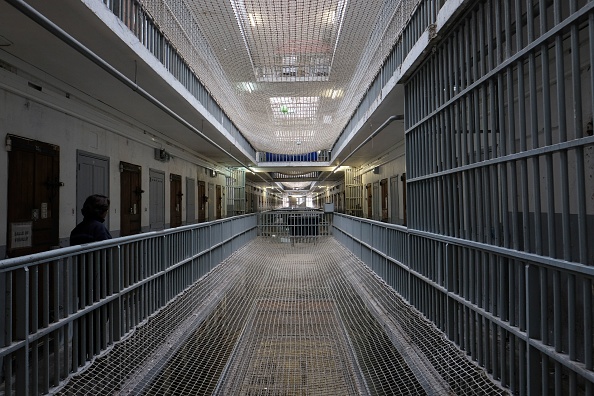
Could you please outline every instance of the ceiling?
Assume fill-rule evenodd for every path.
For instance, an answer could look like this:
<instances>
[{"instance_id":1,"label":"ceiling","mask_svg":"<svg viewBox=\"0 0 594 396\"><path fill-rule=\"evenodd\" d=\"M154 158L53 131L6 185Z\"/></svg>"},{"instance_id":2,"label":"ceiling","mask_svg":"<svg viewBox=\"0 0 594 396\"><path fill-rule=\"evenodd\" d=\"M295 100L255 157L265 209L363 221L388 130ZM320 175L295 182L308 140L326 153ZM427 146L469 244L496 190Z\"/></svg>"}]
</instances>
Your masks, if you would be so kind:
<instances>
[{"instance_id":1,"label":"ceiling","mask_svg":"<svg viewBox=\"0 0 594 396\"><path fill-rule=\"evenodd\" d=\"M230 118L257 151L287 154L308 153L331 148L354 112L395 41L394 12L405 1L319 0L289 0L282 2L270 0L141 0L182 54L194 62L193 69ZM340 152L334 150L332 163L289 163L265 164L248 157L203 116L165 80L110 29L80 0L62 0L59 6L43 0L30 0L26 2L184 119L192 128L182 124L144 99L59 39L50 34L21 11L5 2L0 2L0 50L23 62L33 65L63 86L71 87L70 98L84 100L92 97L159 132L160 138L223 166L249 165L258 173L249 177L254 183L263 181L336 183L342 176L331 171L391 115L403 113L402 89L398 85L389 93L356 134ZM382 157L404 139L403 121L395 121L341 165L361 166ZM215 143L217 147L201 137L200 133ZM237 163L227 153L242 161Z\"/></svg>"}]
</instances>

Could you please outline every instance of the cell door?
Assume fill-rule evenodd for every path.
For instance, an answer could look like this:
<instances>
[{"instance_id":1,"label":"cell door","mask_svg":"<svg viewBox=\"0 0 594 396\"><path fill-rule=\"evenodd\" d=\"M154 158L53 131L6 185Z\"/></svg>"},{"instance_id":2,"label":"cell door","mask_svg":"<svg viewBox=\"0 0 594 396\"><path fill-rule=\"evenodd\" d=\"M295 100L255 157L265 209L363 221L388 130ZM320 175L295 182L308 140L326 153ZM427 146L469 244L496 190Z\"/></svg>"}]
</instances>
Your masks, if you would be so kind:
<instances>
[{"instance_id":1,"label":"cell door","mask_svg":"<svg viewBox=\"0 0 594 396\"><path fill-rule=\"evenodd\" d=\"M195 223L196 219L196 187L195 180L191 178L186 178L186 224L191 224Z\"/></svg>"},{"instance_id":2,"label":"cell door","mask_svg":"<svg viewBox=\"0 0 594 396\"><path fill-rule=\"evenodd\" d=\"M220 185L216 185L216 219L221 219L222 217L222 192L221 187Z\"/></svg>"},{"instance_id":3,"label":"cell door","mask_svg":"<svg viewBox=\"0 0 594 396\"><path fill-rule=\"evenodd\" d=\"M399 204L400 200L398 188L398 178L393 176L390 180L390 191L391 203L390 205L391 223L399 224L400 215L399 210Z\"/></svg>"},{"instance_id":4,"label":"cell door","mask_svg":"<svg viewBox=\"0 0 594 396\"><path fill-rule=\"evenodd\" d=\"M371 219L373 215L372 210L372 201L373 197L372 192L372 188L371 183L368 183L366 186L367 198L367 218Z\"/></svg>"},{"instance_id":5,"label":"cell door","mask_svg":"<svg viewBox=\"0 0 594 396\"><path fill-rule=\"evenodd\" d=\"M183 199L181 177L182 176L174 174L170 174L170 227L178 227L182 225L182 197Z\"/></svg>"},{"instance_id":6,"label":"cell door","mask_svg":"<svg viewBox=\"0 0 594 396\"><path fill-rule=\"evenodd\" d=\"M7 221L8 228L7 251L9 257L21 256L48 250L59 245L59 188L63 185L59 180L59 161L60 147L11 135L7 135L8 164Z\"/></svg>"},{"instance_id":7,"label":"cell door","mask_svg":"<svg viewBox=\"0 0 594 396\"><path fill-rule=\"evenodd\" d=\"M82 222L83 216L81 212L84 202L88 196L95 194L100 194L109 197L109 158L81 151L77 151L77 171L76 192L77 196L76 203L76 223ZM109 230L109 213L105 220L105 225Z\"/></svg>"},{"instance_id":8,"label":"cell door","mask_svg":"<svg viewBox=\"0 0 594 396\"><path fill-rule=\"evenodd\" d=\"M374 182L373 185L373 219L375 220L379 220L380 216L380 199L379 186L379 182Z\"/></svg>"},{"instance_id":9,"label":"cell door","mask_svg":"<svg viewBox=\"0 0 594 396\"><path fill-rule=\"evenodd\" d=\"M381 199L382 203L381 204L382 212L381 217L381 221L386 222L390 221L389 220L388 209L388 180L383 178L380 182L381 192Z\"/></svg>"},{"instance_id":10,"label":"cell door","mask_svg":"<svg viewBox=\"0 0 594 396\"><path fill-rule=\"evenodd\" d=\"M149 172L149 230L162 230L165 226L165 173L161 171L150 169Z\"/></svg>"},{"instance_id":11,"label":"cell door","mask_svg":"<svg viewBox=\"0 0 594 396\"><path fill-rule=\"evenodd\" d=\"M208 185L208 220L210 221L214 220L215 216L215 189L214 184L210 183Z\"/></svg>"},{"instance_id":12,"label":"cell door","mask_svg":"<svg viewBox=\"0 0 594 396\"><path fill-rule=\"evenodd\" d=\"M120 162L120 187L121 191L120 196L120 236L137 234L141 232L141 215L142 195L144 192L141 187L141 167L137 165Z\"/></svg>"},{"instance_id":13,"label":"cell door","mask_svg":"<svg viewBox=\"0 0 594 396\"><path fill-rule=\"evenodd\" d=\"M204 222L206 219L206 207L207 199L206 190L206 186L204 181L199 181L197 182L198 188L198 222Z\"/></svg>"}]
</instances>

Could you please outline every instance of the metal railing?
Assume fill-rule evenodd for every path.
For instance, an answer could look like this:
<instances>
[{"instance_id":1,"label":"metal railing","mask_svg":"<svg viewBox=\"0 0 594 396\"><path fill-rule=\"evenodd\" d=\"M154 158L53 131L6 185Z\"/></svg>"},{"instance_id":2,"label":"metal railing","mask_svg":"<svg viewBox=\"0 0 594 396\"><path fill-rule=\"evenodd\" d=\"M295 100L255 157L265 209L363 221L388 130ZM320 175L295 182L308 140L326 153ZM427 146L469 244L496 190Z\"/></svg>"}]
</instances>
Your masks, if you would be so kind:
<instances>
[{"instance_id":1,"label":"metal railing","mask_svg":"<svg viewBox=\"0 0 594 396\"><path fill-rule=\"evenodd\" d=\"M591 335L592 322L585 319L591 310L593 267L577 264L463 239L445 236L341 214L333 214L333 236L350 250L407 301L431 321L452 341L503 386L518 394L534 394L533 389L539 389L538 394L581 394L590 394L594 384L594 371L591 364L594 354L591 343L581 341ZM567 353L565 348L552 348L549 340L569 336L575 352ZM574 323L562 325L557 320L562 311L574 318ZM550 326L541 316L549 312L555 316L555 326ZM548 330L545 338L534 332L535 327ZM541 278L544 271L552 274L550 281ZM572 328L571 335L567 335L567 328Z\"/></svg>"},{"instance_id":2,"label":"metal railing","mask_svg":"<svg viewBox=\"0 0 594 396\"><path fill-rule=\"evenodd\" d=\"M134 331L136 327L241 247L256 236L256 215L245 215L226 219L55 250L34 255L0 261L0 394L26 395L47 393L71 375L86 367L93 359L107 350L115 343Z\"/></svg>"},{"instance_id":3,"label":"metal railing","mask_svg":"<svg viewBox=\"0 0 594 396\"><path fill-rule=\"evenodd\" d=\"M273 238L280 242L294 243L297 242L311 242L315 243L319 237L331 235L332 221L332 213L325 213L319 210L309 209L296 210L288 209L281 209L258 213L258 235Z\"/></svg>"}]
</instances>

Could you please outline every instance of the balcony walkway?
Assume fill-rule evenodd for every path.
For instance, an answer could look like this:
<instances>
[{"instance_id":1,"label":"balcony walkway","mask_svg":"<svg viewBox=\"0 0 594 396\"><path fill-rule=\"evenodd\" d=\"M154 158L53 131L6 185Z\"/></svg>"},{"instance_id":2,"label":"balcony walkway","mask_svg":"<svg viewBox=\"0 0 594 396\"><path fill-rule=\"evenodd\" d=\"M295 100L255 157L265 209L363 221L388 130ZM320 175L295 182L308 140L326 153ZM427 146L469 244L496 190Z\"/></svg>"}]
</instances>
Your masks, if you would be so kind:
<instances>
[{"instance_id":1,"label":"balcony walkway","mask_svg":"<svg viewBox=\"0 0 594 396\"><path fill-rule=\"evenodd\" d=\"M131 335L93 363L88 369L71 379L59 392L65 395L95 394L198 395L415 395L506 394L481 369L471 362L432 325L407 304L346 249L331 237L320 237L315 244L305 238L294 243L283 243L281 239L259 237L239 250L151 318Z\"/></svg>"}]
</instances>

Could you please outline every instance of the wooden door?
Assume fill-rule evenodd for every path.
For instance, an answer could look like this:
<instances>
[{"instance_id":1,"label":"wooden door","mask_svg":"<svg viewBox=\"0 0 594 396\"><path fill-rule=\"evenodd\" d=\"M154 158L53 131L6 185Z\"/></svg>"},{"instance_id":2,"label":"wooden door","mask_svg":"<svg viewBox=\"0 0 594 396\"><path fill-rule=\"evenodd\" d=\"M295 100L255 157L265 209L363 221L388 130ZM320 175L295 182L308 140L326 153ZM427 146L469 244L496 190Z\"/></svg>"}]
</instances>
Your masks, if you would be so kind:
<instances>
[{"instance_id":1,"label":"wooden door","mask_svg":"<svg viewBox=\"0 0 594 396\"><path fill-rule=\"evenodd\" d=\"M389 222L388 205L388 179L383 179L380 181L381 191L381 202L382 200L381 206L382 210L381 217L381 221L385 222Z\"/></svg>"},{"instance_id":2,"label":"wooden door","mask_svg":"<svg viewBox=\"0 0 594 396\"><path fill-rule=\"evenodd\" d=\"M190 178L186 178L186 224L194 224L196 220L196 184L195 179Z\"/></svg>"},{"instance_id":3,"label":"wooden door","mask_svg":"<svg viewBox=\"0 0 594 396\"><path fill-rule=\"evenodd\" d=\"M208 190L207 194L208 198L207 205L208 203L208 221L213 221L215 218L215 208L216 204L215 193L215 187L213 183L208 183Z\"/></svg>"},{"instance_id":4,"label":"wooden door","mask_svg":"<svg viewBox=\"0 0 594 396\"><path fill-rule=\"evenodd\" d=\"M182 225L182 196L183 198L182 190L181 175L170 174L170 227L178 227Z\"/></svg>"},{"instance_id":5,"label":"wooden door","mask_svg":"<svg viewBox=\"0 0 594 396\"><path fill-rule=\"evenodd\" d=\"M207 200L206 191L206 186L204 181L198 181L198 222L204 222L206 219L206 204Z\"/></svg>"},{"instance_id":6,"label":"wooden door","mask_svg":"<svg viewBox=\"0 0 594 396\"><path fill-rule=\"evenodd\" d=\"M144 192L141 187L141 167L137 165L121 162L120 165L120 190L121 188L120 200L121 204L120 209L120 236L137 234L141 232L141 216L142 194Z\"/></svg>"},{"instance_id":7,"label":"wooden door","mask_svg":"<svg viewBox=\"0 0 594 396\"><path fill-rule=\"evenodd\" d=\"M7 140L11 140L8 156L7 227L8 225L7 251L8 257L15 257L45 251L59 245L59 188L64 184L59 181L59 161L60 147L11 135L7 135Z\"/></svg>"},{"instance_id":8,"label":"wooden door","mask_svg":"<svg viewBox=\"0 0 594 396\"><path fill-rule=\"evenodd\" d=\"M372 187L371 183L368 183L366 186L367 198L367 218L371 219L373 215L372 210L372 198L373 200L372 191Z\"/></svg>"},{"instance_id":9,"label":"wooden door","mask_svg":"<svg viewBox=\"0 0 594 396\"><path fill-rule=\"evenodd\" d=\"M216 185L216 219L221 219L222 217L222 194L221 187L220 185Z\"/></svg>"},{"instance_id":10,"label":"wooden door","mask_svg":"<svg viewBox=\"0 0 594 396\"><path fill-rule=\"evenodd\" d=\"M399 224L399 215L400 217L399 210L399 203L400 199L398 185L398 179L396 176L390 178L390 190L391 202L390 209L391 219L391 223Z\"/></svg>"}]
</instances>

